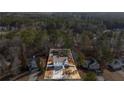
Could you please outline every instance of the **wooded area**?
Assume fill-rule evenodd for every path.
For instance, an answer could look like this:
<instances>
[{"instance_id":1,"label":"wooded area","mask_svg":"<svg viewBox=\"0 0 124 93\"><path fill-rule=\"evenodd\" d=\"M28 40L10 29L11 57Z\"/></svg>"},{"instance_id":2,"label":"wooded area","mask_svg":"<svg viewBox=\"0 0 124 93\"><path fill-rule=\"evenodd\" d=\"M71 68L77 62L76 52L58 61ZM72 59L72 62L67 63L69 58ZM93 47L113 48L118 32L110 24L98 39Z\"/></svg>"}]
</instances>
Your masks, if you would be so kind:
<instances>
[{"instance_id":1,"label":"wooded area","mask_svg":"<svg viewBox=\"0 0 124 93\"><path fill-rule=\"evenodd\" d=\"M50 47L51 48L68 48L72 50L72 53L74 57L77 67L81 67L84 60L88 58L95 58L98 62L100 65L104 66L109 63L115 58L118 58L124 55L124 20L123 13L118 13L118 15L114 13L106 13L103 15L99 13L0 13L0 77L2 78L5 76L15 76L23 72L28 71L28 66L29 62L28 60L32 58L34 56L36 56L37 62L40 69L40 70L44 71L45 66L43 64L46 64L46 60L44 63L40 64L39 63L39 58L47 59Z\"/></svg>"}]
</instances>

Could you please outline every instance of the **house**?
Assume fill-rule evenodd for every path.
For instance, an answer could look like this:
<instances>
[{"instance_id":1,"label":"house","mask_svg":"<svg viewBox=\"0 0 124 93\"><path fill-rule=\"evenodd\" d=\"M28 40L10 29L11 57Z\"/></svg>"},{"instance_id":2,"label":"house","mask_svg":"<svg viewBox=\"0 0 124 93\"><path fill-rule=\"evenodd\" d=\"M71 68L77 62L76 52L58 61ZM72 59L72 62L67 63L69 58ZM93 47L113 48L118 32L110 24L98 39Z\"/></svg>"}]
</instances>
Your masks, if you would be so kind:
<instances>
[{"instance_id":1,"label":"house","mask_svg":"<svg viewBox=\"0 0 124 93\"><path fill-rule=\"evenodd\" d=\"M69 79L73 80L77 80L81 79L81 78L74 63L74 62L71 51L70 49L50 49L49 55L48 59L45 73L44 78L44 79L49 80L49 79L60 80L64 80L62 79L67 80L71 80Z\"/></svg>"},{"instance_id":2,"label":"house","mask_svg":"<svg viewBox=\"0 0 124 93\"><path fill-rule=\"evenodd\" d=\"M85 60L84 65L83 63L83 68L90 70L99 70L100 68L100 66L98 62L94 59L88 59L90 60Z\"/></svg>"},{"instance_id":3,"label":"house","mask_svg":"<svg viewBox=\"0 0 124 93\"><path fill-rule=\"evenodd\" d=\"M114 59L109 65L108 63L108 67L112 70L118 70L122 68L122 64L120 60L118 59Z\"/></svg>"}]
</instances>

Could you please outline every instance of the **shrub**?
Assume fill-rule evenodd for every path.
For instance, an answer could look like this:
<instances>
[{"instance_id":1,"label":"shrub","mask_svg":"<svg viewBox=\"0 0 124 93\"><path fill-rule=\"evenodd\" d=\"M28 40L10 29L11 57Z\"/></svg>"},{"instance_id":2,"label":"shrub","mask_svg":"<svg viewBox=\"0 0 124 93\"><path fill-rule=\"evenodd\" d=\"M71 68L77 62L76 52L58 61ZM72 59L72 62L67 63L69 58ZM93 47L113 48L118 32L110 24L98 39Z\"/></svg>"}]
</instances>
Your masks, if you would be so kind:
<instances>
[{"instance_id":1,"label":"shrub","mask_svg":"<svg viewBox=\"0 0 124 93\"><path fill-rule=\"evenodd\" d=\"M89 72L85 74L87 75L84 77L85 82L86 81L95 81L96 79L96 74L93 72Z\"/></svg>"}]
</instances>

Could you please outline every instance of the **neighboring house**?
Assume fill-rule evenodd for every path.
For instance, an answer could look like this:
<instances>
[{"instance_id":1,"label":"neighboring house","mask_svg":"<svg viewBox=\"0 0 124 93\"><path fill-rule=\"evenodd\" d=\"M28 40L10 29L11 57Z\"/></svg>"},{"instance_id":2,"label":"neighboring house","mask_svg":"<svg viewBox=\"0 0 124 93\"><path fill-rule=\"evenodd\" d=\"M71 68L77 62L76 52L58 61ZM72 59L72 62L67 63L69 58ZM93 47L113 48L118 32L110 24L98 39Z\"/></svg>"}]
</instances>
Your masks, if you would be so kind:
<instances>
[{"instance_id":1,"label":"neighboring house","mask_svg":"<svg viewBox=\"0 0 124 93\"><path fill-rule=\"evenodd\" d=\"M4 31L8 29L7 28L6 26L0 26L0 31Z\"/></svg>"},{"instance_id":2,"label":"neighboring house","mask_svg":"<svg viewBox=\"0 0 124 93\"><path fill-rule=\"evenodd\" d=\"M117 70L122 68L122 62L118 59L114 59L112 63L108 64L108 67L112 70Z\"/></svg>"},{"instance_id":3,"label":"neighboring house","mask_svg":"<svg viewBox=\"0 0 124 93\"><path fill-rule=\"evenodd\" d=\"M94 59L89 59L91 60L86 60L83 65L83 68L90 70L99 70L100 68L100 66L98 62Z\"/></svg>"},{"instance_id":4,"label":"neighboring house","mask_svg":"<svg viewBox=\"0 0 124 93\"><path fill-rule=\"evenodd\" d=\"M58 80L67 79L76 80L80 80L81 78L76 67L74 63L73 57L70 49L50 49L49 55L48 59L45 73L44 78L45 79L54 79Z\"/></svg>"},{"instance_id":5,"label":"neighboring house","mask_svg":"<svg viewBox=\"0 0 124 93\"><path fill-rule=\"evenodd\" d=\"M122 62L121 63L122 67L124 67L124 57L118 59Z\"/></svg>"}]
</instances>

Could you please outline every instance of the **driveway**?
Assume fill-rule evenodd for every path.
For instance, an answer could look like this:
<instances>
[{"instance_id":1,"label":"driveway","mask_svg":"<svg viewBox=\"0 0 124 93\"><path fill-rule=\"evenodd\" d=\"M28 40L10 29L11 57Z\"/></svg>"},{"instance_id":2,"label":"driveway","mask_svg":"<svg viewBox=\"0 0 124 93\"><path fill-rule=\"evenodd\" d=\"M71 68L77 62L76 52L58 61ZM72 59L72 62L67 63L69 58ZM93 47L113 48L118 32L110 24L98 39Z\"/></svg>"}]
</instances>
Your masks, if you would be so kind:
<instances>
[{"instance_id":1,"label":"driveway","mask_svg":"<svg viewBox=\"0 0 124 93\"><path fill-rule=\"evenodd\" d=\"M105 80L110 81L124 81L124 72L122 71L118 71L112 72L106 69L103 71L103 76Z\"/></svg>"}]
</instances>

